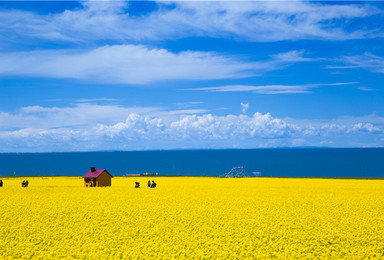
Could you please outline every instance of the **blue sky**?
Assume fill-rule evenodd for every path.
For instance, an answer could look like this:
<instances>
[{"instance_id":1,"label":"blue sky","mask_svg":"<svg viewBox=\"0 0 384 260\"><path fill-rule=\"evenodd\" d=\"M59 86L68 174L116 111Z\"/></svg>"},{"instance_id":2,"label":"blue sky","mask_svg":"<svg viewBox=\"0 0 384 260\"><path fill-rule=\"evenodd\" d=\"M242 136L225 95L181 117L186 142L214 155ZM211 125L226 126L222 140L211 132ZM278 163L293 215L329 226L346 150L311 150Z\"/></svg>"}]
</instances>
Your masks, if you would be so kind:
<instances>
[{"instance_id":1,"label":"blue sky","mask_svg":"<svg viewBox=\"0 0 384 260\"><path fill-rule=\"evenodd\" d=\"M384 3L375 1L354 2L264 1L134 1L130 2L110 1L62 1L16 2L0 1L0 152L29 152L119 150L294 147L384 147L384 85Z\"/></svg>"}]
</instances>

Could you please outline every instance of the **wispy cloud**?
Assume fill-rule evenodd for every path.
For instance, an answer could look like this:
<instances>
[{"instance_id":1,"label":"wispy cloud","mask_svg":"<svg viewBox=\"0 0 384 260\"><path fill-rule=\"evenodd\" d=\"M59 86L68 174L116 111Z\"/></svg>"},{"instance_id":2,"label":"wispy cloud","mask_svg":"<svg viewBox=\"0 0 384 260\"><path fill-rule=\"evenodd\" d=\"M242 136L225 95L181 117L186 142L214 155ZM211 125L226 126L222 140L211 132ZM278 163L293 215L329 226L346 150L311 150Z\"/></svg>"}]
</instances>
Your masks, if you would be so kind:
<instances>
[{"instance_id":1,"label":"wispy cloud","mask_svg":"<svg viewBox=\"0 0 384 260\"><path fill-rule=\"evenodd\" d=\"M189 102L180 102L175 104L177 107L182 108L187 108L196 106L204 104L204 102L198 101L193 101Z\"/></svg>"},{"instance_id":2,"label":"wispy cloud","mask_svg":"<svg viewBox=\"0 0 384 260\"><path fill-rule=\"evenodd\" d=\"M267 60L255 61L246 61L230 56L226 56L211 52L188 51L175 53L162 49L150 48L140 45L109 45L91 50L73 50L37 51L0 54L0 75L8 76L13 75L38 77L69 78L102 83L146 84L158 81L187 79L188 80L206 80L251 77L268 71L280 69L295 62L306 61L302 52L292 51L287 53L276 55Z\"/></svg>"},{"instance_id":3,"label":"wispy cloud","mask_svg":"<svg viewBox=\"0 0 384 260\"><path fill-rule=\"evenodd\" d=\"M239 85L234 85L222 86L210 87L187 89L183 90L195 90L215 92L251 92L259 94L301 94L312 93L311 89L320 87L325 86L338 86L355 84L359 82L347 82L345 83L318 84L298 85L267 85L261 86Z\"/></svg>"},{"instance_id":4,"label":"wispy cloud","mask_svg":"<svg viewBox=\"0 0 384 260\"><path fill-rule=\"evenodd\" d=\"M229 85L227 86L210 87L202 88L186 89L189 90L200 90L214 92L251 92L259 94L279 94L306 93L310 93L309 89L315 87L313 86L298 86L276 85L256 86L240 85Z\"/></svg>"},{"instance_id":5,"label":"wispy cloud","mask_svg":"<svg viewBox=\"0 0 384 260\"><path fill-rule=\"evenodd\" d=\"M362 87L357 87L357 89L364 91L374 91L374 89L369 87L361 86Z\"/></svg>"},{"instance_id":6,"label":"wispy cloud","mask_svg":"<svg viewBox=\"0 0 384 260\"><path fill-rule=\"evenodd\" d=\"M130 13L129 3L112 1L92 1L83 3L83 7L54 14L38 14L30 12L14 10L0 10L0 22L4 39L11 39L13 35L18 35L20 39L39 39L49 41L66 41L81 44L97 41L109 40L118 43L124 43L131 41L174 39L193 36L200 36L226 38L235 38L246 41L263 42L308 39L337 40L357 39L382 36L383 32L377 24L373 23L369 27L354 29L347 26L356 19L381 15L381 11L370 4L331 4L318 2L296 1L286 1L282 4L276 1L245 1L240 4L228 1L157 1L159 7L144 15L137 16Z\"/></svg>"},{"instance_id":7,"label":"wispy cloud","mask_svg":"<svg viewBox=\"0 0 384 260\"><path fill-rule=\"evenodd\" d=\"M82 103L97 102L101 101L110 102L114 102L118 101L118 99L110 98L94 98L90 99L78 99L74 101L77 102Z\"/></svg>"},{"instance_id":8,"label":"wispy cloud","mask_svg":"<svg viewBox=\"0 0 384 260\"><path fill-rule=\"evenodd\" d=\"M331 65L327 66L327 68L332 69L363 69L379 73L384 73L384 57L378 56L368 52L365 53L361 55L345 56L341 58L335 59L334 61L343 64L341 65Z\"/></svg>"}]
</instances>

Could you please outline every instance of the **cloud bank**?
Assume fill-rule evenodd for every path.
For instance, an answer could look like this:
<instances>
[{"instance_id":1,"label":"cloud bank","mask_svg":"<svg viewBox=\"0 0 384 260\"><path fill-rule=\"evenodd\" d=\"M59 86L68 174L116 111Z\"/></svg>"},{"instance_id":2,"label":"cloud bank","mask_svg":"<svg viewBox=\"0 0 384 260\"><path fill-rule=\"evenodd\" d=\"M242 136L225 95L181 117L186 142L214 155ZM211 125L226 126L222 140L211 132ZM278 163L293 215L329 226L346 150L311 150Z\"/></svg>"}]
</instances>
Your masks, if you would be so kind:
<instances>
[{"instance_id":1,"label":"cloud bank","mask_svg":"<svg viewBox=\"0 0 384 260\"><path fill-rule=\"evenodd\" d=\"M290 147L307 145L312 146L325 146L346 147L356 145L355 139L363 140L367 137L376 142L370 145L379 146L384 143L384 119L371 118L372 123L367 121L353 119L345 120L331 120L327 122L305 121L276 118L269 114L255 113L250 116L244 114L219 116L201 111L172 111L162 108L145 108L137 109L135 113L131 108L125 108L114 106L104 106L93 104L80 104L76 107L58 108L26 107L13 114L5 113L0 113L0 122L12 119L7 128L3 127L0 131L0 152L42 151L74 151L97 150L135 150L158 149L195 148L242 148L275 147L286 146ZM116 117L109 118L104 114L97 111L107 111ZM83 117L75 116L84 111L89 113ZM65 120L66 116L73 119ZM87 119L90 114L92 119Z\"/></svg>"}]
</instances>

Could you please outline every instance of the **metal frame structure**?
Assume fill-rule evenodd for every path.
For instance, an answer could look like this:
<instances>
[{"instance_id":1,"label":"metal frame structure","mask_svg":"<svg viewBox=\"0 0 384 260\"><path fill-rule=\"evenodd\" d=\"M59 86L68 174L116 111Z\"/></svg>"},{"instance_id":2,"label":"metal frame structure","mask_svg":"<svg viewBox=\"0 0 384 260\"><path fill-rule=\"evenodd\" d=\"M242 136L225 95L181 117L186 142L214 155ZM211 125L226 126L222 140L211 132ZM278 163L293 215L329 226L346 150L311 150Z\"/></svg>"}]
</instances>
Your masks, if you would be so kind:
<instances>
[{"instance_id":1,"label":"metal frame structure","mask_svg":"<svg viewBox=\"0 0 384 260\"><path fill-rule=\"evenodd\" d=\"M250 177L245 170L243 166L238 166L240 167L234 167L227 173L221 176L221 177L232 178L233 178Z\"/></svg>"}]
</instances>

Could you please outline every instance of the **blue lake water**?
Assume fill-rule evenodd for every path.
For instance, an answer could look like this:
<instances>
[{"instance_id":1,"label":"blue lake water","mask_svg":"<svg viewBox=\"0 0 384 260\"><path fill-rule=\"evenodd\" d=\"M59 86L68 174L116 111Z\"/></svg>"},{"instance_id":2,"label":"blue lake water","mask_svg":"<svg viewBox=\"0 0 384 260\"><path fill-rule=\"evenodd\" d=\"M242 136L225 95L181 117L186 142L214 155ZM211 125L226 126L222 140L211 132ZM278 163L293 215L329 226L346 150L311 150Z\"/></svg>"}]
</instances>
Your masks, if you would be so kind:
<instances>
[{"instance_id":1,"label":"blue lake water","mask_svg":"<svg viewBox=\"0 0 384 260\"><path fill-rule=\"evenodd\" d=\"M316 149L304 148L300 149L251 149L243 150L239 149L215 150L174 150L170 151L94 152L41 153L0 153L0 175L24 175L28 176L39 175L84 175L88 170L90 166L107 169L113 175L119 176L127 174L143 173L147 172L168 175L193 176L200 175L204 176L225 174L236 166L243 166L248 173L261 172L261 176L318 177L384 177L384 148L362 148L330 149L326 148Z\"/></svg>"}]
</instances>

